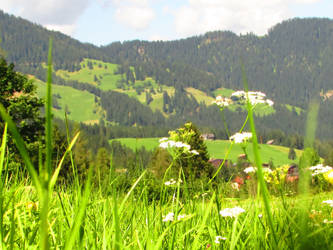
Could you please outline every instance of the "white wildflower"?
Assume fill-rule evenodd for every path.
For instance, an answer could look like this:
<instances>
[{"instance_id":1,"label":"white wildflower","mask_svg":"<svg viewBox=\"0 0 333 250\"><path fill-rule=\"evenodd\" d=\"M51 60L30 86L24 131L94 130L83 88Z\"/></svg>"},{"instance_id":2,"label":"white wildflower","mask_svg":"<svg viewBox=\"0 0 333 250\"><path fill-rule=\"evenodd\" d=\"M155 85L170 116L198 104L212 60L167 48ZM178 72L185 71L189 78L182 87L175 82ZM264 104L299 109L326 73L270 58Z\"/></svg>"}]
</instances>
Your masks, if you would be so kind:
<instances>
[{"instance_id":1,"label":"white wildflower","mask_svg":"<svg viewBox=\"0 0 333 250\"><path fill-rule=\"evenodd\" d=\"M190 145L186 144L183 144L183 148L187 150L188 151L190 151L191 148Z\"/></svg>"},{"instance_id":2,"label":"white wildflower","mask_svg":"<svg viewBox=\"0 0 333 250\"><path fill-rule=\"evenodd\" d=\"M328 224L333 224L333 220L329 221L328 219L324 219L323 223Z\"/></svg>"},{"instance_id":3,"label":"white wildflower","mask_svg":"<svg viewBox=\"0 0 333 250\"><path fill-rule=\"evenodd\" d=\"M189 152L195 155L199 155L199 152L195 150L192 150Z\"/></svg>"},{"instance_id":4,"label":"white wildflower","mask_svg":"<svg viewBox=\"0 0 333 250\"><path fill-rule=\"evenodd\" d=\"M269 168L266 167L261 169L263 169L263 172L270 173L274 172Z\"/></svg>"},{"instance_id":5,"label":"white wildflower","mask_svg":"<svg viewBox=\"0 0 333 250\"><path fill-rule=\"evenodd\" d=\"M260 213L259 215L258 213L258 217L261 218L264 216Z\"/></svg>"},{"instance_id":6,"label":"white wildflower","mask_svg":"<svg viewBox=\"0 0 333 250\"><path fill-rule=\"evenodd\" d=\"M171 140L166 140L168 141L164 141L160 143L159 147L167 149L166 148L174 147L176 143L175 141Z\"/></svg>"},{"instance_id":7,"label":"white wildflower","mask_svg":"<svg viewBox=\"0 0 333 250\"><path fill-rule=\"evenodd\" d=\"M313 171L312 176L314 176L328 172L332 170L332 167L328 166L323 166L323 164L318 164L318 165L310 167L309 169L312 171Z\"/></svg>"},{"instance_id":8,"label":"white wildflower","mask_svg":"<svg viewBox=\"0 0 333 250\"><path fill-rule=\"evenodd\" d=\"M251 166L246 168L245 167L244 171L246 174L251 173L257 172L256 171L257 169L255 167Z\"/></svg>"},{"instance_id":9,"label":"white wildflower","mask_svg":"<svg viewBox=\"0 0 333 250\"><path fill-rule=\"evenodd\" d=\"M167 141L169 139L166 137L164 137L159 140L160 143L163 142Z\"/></svg>"},{"instance_id":10,"label":"white wildflower","mask_svg":"<svg viewBox=\"0 0 333 250\"><path fill-rule=\"evenodd\" d=\"M326 200L321 203L327 204L332 207L333 207L333 200Z\"/></svg>"},{"instance_id":11,"label":"white wildflower","mask_svg":"<svg viewBox=\"0 0 333 250\"><path fill-rule=\"evenodd\" d=\"M176 147L177 148L183 148L188 151L191 149L190 145L187 144L180 141L176 141L178 142L171 140L166 140L163 138L162 137L162 141L159 146L159 147L167 149L168 148Z\"/></svg>"},{"instance_id":12,"label":"white wildflower","mask_svg":"<svg viewBox=\"0 0 333 250\"><path fill-rule=\"evenodd\" d=\"M253 91L249 91L249 93L248 91L249 95L257 96L258 97L265 98L266 96L266 94L262 92L258 91L257 92Z\"/></svg>"},{"instance_id":13,"label":"white wildflower","mask_svg":"<svg viewBox=\"0 0 333 250\"><path fill-rule=\"evenodd\" d=\"M231 187L235 190L239 191L240 187L240 186L237 182L233 182L231 185Z\"/></svg>"},{"instance_id":14,"label":"white wildflower","mask_svg":"<svg viewBox=\"0 0 333 250\"><path fill-rule=\"evenodd\" d=\"M233 208L225 208L225 209L220 211L220 215L223 217L236 217L240 214L246 211L242 208L238 206L237 206Z\"/></svg>"},{"instance_id":15,"label":"white wildflower","mask_svg":"<svg viewBox=\"0 0 333 250\"><path fill-rule=\"evenodd\" d=\"M215 241L213 241L217 244L220 244L222 239L224 241L228 239L225 237L220 236L216 236Z\"/></svg>"},{"instance_id":16,"label":"white wildflower","mask_svg":"<svg viewBox=\"0 0 333 250\"><path fill-rule=\"evenodd\" d=\"M258 99L255 97L253 97L249 96L249 100L252 105L261 104L265 104L266 102L266 101L262 99Z\"/></svg>"},{"instance_id":17,"label":"white wildflower","mask_svg":"<svg viewBox=\"0 0 333 250\"><path fill-rule=\"evenodd\" d=\"M236 143L242 143L249 140L251 137L252 139L252 133L250 132L243 132L241 133L237 133L230 137L230 140L235 142Z\"/></svg>"},{"instance_id":18,"label":"white wildflower","mask_svg":"<svg viewBox=\"0 0 333 250\"><path fill-rule=\"evenodd\" d=\"M168 142L163 142L161 143L160 143L159 147L163 148L167 148L168 146Z\"/></svg>"},{"instance_id":19,"label":"white wildflower","mask_svg":"<svg viewBox=\"0 0 333 250\"><path fill-rule=\"evenodd\" d=\"M165 184L167 186L176 184L176 181L173 179L171 179L163 184Z\"/></svg>"},{"instance_id":20,"label":"white wildflower","mask_svg":"<svg viewBox=\"0 0 333 250\"><path fill-rule=\"evenodd\" d=\"M272 100L268 99L267 98L266 102L269 106L273 106L274 104L274 102Z\"/></svg>"},{"instance_id":21,"label":"white wildflower","mask_svg":"<svg viewBox=\"0 0 333 250\"><path fill-rule=\"evenodd\" d=\"M167 215L163 216L163 222L173 221L174 219L174 213L172 212L168 213Z\"/></svg>"},{"instance_id":22,"label":"white wildflower","mask_svg":"<svg viewBox=\"0 0 333 250\"><path fill-rule=\"evenodd\" d=\"M185 218L188 216L185 214L181 214L177 216L177 220L180 220Z\"/></svg>"}]
</instances>

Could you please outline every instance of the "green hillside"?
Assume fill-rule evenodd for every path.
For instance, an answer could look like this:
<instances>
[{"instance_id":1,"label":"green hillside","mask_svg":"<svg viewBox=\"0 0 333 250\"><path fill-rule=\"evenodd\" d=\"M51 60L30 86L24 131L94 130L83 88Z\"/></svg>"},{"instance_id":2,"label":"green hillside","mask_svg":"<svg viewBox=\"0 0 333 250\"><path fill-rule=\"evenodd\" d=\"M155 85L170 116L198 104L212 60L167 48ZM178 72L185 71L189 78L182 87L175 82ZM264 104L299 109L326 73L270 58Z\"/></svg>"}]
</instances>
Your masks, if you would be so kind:
<instances>
[{"instance_id":1,"label":"green hillside","mask_svg":"<svg viewBox=\"0 0 333 250\"><path fill-rule=\"evenodd\" d=\"M113 90L117 88L117 83L125 76L122 74L117 74L118 66L117 64L108 63L98 60L89 59L85 58L80 64L81 69L77 71L71 72L64 70L57 70L56 74L66 80L74 80L80 82L93 84L102 90Z\"/></svg>"},{"instance_id":2,"label":"green hillside","mask_svg":"<svg viewBox=\"0 0 333 250\"><path fill-rule=\"evenodd\" d=\"M104 91L111 90L119 92L135 98L143 104L147 104L147 94L150 94L152 99L148 105L153 111L158 110L163 111L163 92L166 91L171 98L175 92L175 88L169 86L157 84L153 78L147 76L145 80L134 80L133 83L125 81L126 75L118 73L120 65L105 62L98 60L89 59L85 58L80 64L80 68L78 71L70 72L66 70L59 70L55 73L65 80L72 80L84 83L89 83ZM208 106L213 104L216 95L220 95L228 97L235 91L231 89L221 88L214 91L213 92L214 97L208 95L202 91L191 87L184 90L199 103L203 103ZM275 112L274 108L266 105L259 105L255 109L255 114L259 116L271 115ZM246 112L246 107L243 105L239 105L235 104L228 107L228 109L234 112L241 110ZM131 66L130 70L133 74L135 79L135 72ZM288 105L288 108L291 112L292 106Z\"/></svg>"},{"instance_id":3,"label":"green hillside","mask_svg":"<svg viewBox=\"0 0 333 250\"><path fill-rule=\"evenodd\" d=\"M237 35L229 31L209 32L199 36L165 42L134 41L116 42L100 47L80 42L58 32L49 31L40 26L0 11L0 21L3 25L0 33L1 47L6 53L7 60L14 63L17 71L34 76L45 81L45 70L43 66L47 60L48 38L54 37L53 66L56 74L54 84L70 86L76 89L85 90L98 97L106 115L104 119L108 122L126 126L139 126L174 127L190 120L199 126L216 130L222 127L219 110L210 104L214 97L219 94L229 97L233 90L243 90L241 58L248 81L249 89L263 92L276 103L273 108L258 105L255 110L258 131L267 131L278 130L285 134L295 134L304 135L304 124L306 112L300 112L307 109L309 100L318 92L324 93L331 90L333 48L332 43L332 20L319 18L292 19L278 24L270 29L267 35L259 37L253 34ZM320 103L318 118L317 138L326 140L332 137L332 98ZM226 111L226 120L231 129L240 127L244 114L244 107L231 105ZM111 94L105 94L105 90L113 90L126 94L115 101L109 101ZM167 99L159 87L170 88ZM161 110L164 117L152 114L152 110ZM132 102L128 97L133 97L141 103ZM129 110L127 103L133 103ZM129 119L122 119L125 113ZM204 102L208 107L199 104Z\"/></svg>"},{"instance_id":4,"label":"green hillside","mask_svg":"<svg viewBox=\"0 0 333 250\"><path fill-rule=\"evenodd\" d=\"M53 96L60 96L60 98L56 98L58 103L61 108L59 109L53 108L53 112L56 117L64 119L65 115L64 114L67 109L68 118L73 121L89 123L98 123L101 116L101 108L99 104L95 102L95 96L85 91L80 91L70 87L66 86L52 85L52 92ZM37 95L40 97L45 97L46 89L45 83L39 80L35 80L35 84L37 87Z\"/></svg>"},{"instance_id":5,"label":"green hillside","mask_svg":"<svg viewBox=\"0 0 333 250\"><path fill-rule=\"evenodd\" d=\"M280 165L287 164L298 161L298 158L294 160L288 159L289 148L273 145L261 144L260 147L261 158L264 163L267 163L271 161L276 165ZM134 150L143 147L148 150L153 150L158 147L160 138L120 138L118 139L113 139L116 141L120 141L124 145ZM230 145L230 142L225 140L216 140L212 141L210 140L205 141L211 158L219 158L224 159ZM237 162L238 155L243 154L243 152L240 146L236 144L234 144L231 150L227 159L231 159L233 162ZM253 161L253 155L252 146L251 143L248 147L248 151L250 160ZM298 157L300 156L301 152L300 150L295 150Z\"/></svg>"}]
</instances>

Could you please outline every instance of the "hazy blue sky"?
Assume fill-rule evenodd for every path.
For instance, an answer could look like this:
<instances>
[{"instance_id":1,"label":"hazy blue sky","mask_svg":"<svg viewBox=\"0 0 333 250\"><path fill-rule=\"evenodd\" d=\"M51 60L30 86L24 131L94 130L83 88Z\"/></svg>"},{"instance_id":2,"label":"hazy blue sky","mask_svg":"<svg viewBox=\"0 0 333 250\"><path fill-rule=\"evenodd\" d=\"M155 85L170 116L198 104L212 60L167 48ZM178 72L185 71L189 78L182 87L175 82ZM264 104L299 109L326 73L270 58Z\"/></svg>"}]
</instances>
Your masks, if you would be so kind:
<instances>
[{"instance_id":1,"label":"hazy blue sky","mask_svg":"<svg viewBox=\"0 0 333 250\"><path fill-rule=\"evenodd\" d=\"M231 30L237 34L251 32L263 36L269 28L284 20L295 17L324 17L333 18L333 0L0 0L0 8L6 12L22 17L51 29L58 30L67 34L83 42L87 42L99 45L105 45L115 41L132 40L136 39L145 40L172 40L202 34L208 31L221 30Z\"/></svg>"}]
</instances>

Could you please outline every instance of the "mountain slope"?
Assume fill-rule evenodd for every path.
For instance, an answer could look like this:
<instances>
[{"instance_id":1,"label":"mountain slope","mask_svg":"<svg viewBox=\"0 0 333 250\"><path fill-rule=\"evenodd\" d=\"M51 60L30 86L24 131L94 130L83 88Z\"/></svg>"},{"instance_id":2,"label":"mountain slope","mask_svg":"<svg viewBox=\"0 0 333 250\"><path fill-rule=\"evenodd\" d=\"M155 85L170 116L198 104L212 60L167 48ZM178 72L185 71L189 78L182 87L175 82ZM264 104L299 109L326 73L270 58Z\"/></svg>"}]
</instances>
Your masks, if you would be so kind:
<instances>
[{"instance_id":1,"label":"mountain slope","mask_svg":"<svg viewBox=\"0 0 333 250\"><path fill-rule=\"evenodd\" d=\"M304 113L298 111L305 110L311 97L320 93L324 96L326 92L333 90L333 21L328 19L294 19L286 21L273 27L266 36L260 37L250 34L239 36L231 32L218 31L180 40L164 42L131 41L122 43L117 42L101 47L82 43L58 32L49 31L40 26L4 13L0 11L0 29L1 47L6 51L8 61L14 62L19 71L33 75L41 80L45 80L45 66L49 37L53 37L54 43L53 57L54 63L54 84L67 85L81 91L87 91L101 101L101 108L106 120L128 126L138 125L177 126L182 122L191 120L204 127L215 128L222 127L218 108L208 104L220 90L227 91L243 89L241 66L243 62L249 81L249 89L262 91L278 105L274 106L275 112L267 111L268 116L258 118L258 127L264 131L271 129L280 129L287 133L304 133ZM324 136L333 136L330 124L333 122L332 101L328 99L321 105L319 131ZM237 107L230 111L226 110L228 123L232 131L237 130L244 115L241 107ZM115 110L126 113L115 115ZM110 101L111 97L123 103Z\"/></svg>"}]
</instances>

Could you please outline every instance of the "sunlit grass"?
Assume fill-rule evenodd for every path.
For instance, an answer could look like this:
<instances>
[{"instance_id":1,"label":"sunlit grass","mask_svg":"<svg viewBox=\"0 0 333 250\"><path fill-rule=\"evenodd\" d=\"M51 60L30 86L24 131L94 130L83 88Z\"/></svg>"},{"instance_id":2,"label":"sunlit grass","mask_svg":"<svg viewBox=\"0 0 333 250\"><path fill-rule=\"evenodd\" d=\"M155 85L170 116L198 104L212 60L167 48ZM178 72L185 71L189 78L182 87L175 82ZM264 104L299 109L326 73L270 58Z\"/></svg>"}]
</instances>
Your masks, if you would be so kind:
<instances>
[{"instance_id":1,"label":"sunlit grass","mask_svg":"<svg viewBox=\"0 0 333 250\"><path fill-rule=\"evenodd\" d=\"M272 161L274 165L279 166L277 165L289 164L294 162L298 162L299 157L302 152L301 150L295 150L298 157L294 160L288 159L289 148L281 146L274 145L260 144L262 159L264 163L268 163ZM143 147L147 150L151 151L157 148L159 144L158 140L161 138L119 138L113 140L120 141L124 145L134 150L139 149ZM224 159L230 145L230 141L226 140L208 140L205 141L209 153L211 158ZM243 154L243 151L240 145L235 144L232 150L229 154L228 158L234 162L236 162L240 154ZM248 149L250 159L253 160L253 148Z\"/></svg>"}]
</instances>

